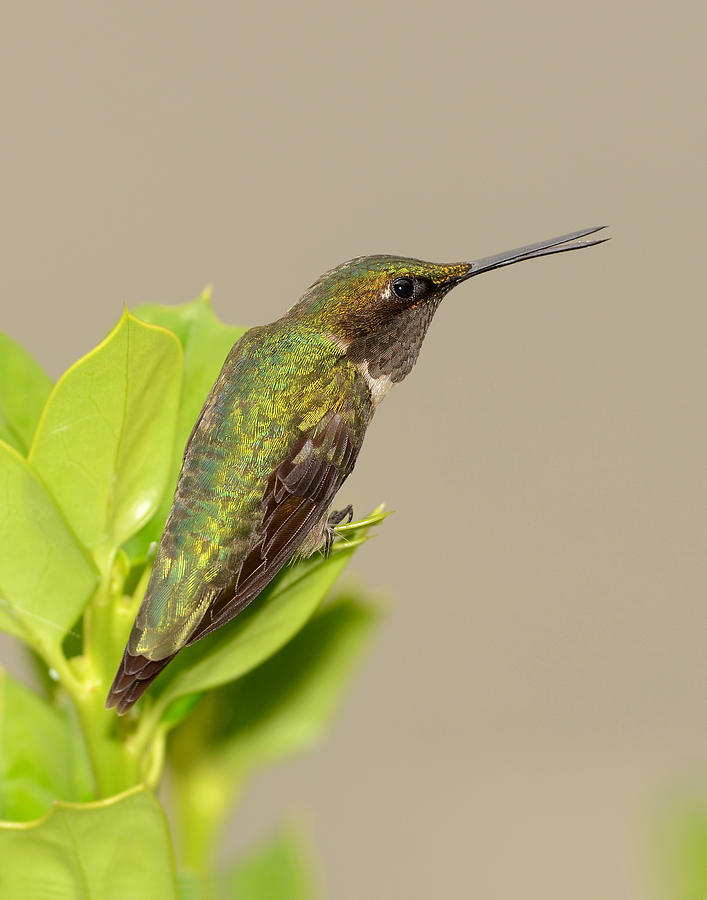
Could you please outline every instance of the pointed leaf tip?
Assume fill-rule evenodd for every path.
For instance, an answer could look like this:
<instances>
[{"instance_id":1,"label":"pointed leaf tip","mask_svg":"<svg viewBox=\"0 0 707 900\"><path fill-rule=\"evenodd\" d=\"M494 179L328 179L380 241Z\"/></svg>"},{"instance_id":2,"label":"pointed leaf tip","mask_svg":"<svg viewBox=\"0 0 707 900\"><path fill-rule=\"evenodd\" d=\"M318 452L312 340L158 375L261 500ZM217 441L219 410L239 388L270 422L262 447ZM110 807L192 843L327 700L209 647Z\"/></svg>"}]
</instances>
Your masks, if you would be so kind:
<instances>
[{"instance_id":1,"label":"pointed leaf tip","mask_svg":"<svg viewBox=\"0 0 707 900\"><path fill-rule=\"evenodd\" d=\"M181 349L175 336L165 329L140 321L126 309L117 325L99 345L67 370L54 388L45 407L30 452L30 460L79 538L99 561L125 541L147 521L157 507L168 480L176 422L182 361Z\"/></svg>"}]
</instances>

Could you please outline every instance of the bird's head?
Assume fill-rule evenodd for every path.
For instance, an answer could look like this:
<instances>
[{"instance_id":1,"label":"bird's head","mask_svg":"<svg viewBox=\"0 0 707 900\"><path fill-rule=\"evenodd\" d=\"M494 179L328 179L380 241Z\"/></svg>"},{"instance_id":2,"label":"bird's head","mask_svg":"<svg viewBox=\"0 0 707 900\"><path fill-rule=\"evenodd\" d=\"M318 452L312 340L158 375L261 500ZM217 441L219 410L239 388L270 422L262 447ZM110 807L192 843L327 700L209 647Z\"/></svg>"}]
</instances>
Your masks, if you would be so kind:
<instances>
[{"instance_id":1,"label":"bird's head","mask_svg":"<svg viewBox=\"0 0 707 900\"><path fill-rule=\"evenodd\" d=\"M371 377L389 377L391 382L400 381L410 371L416 360L429 323L441 300L454 287L478 274L528 259L591 246L603 240L582 241L578 239L600 230L597 226L471 262L439 264L398 256L378 255L355 258L322 275L287 314L296 319L304 320L311 326L331 337L353 362L364 366Z\"/></svg>"}]
</instances>

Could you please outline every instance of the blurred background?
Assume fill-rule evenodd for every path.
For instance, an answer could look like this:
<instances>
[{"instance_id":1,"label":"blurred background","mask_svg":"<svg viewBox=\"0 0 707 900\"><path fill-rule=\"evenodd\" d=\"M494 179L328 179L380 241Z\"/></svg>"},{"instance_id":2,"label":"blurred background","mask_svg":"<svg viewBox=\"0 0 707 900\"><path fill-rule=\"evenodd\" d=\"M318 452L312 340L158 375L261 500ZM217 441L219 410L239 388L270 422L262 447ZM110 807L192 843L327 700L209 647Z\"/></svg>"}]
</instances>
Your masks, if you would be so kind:
<instances>
[{"instance_id":1,"label":"blurred background","mask_svg":"<svg viewBox=\"0 0 707 900\"><path fill-rule=\"evenodd\" d=\"M215 311L229 323L258 324L277 318L323 270L359 253L394 252L440 261L469 259L586 226L609 223L613 240L602 247L496 271L452 293L435 318L416 370L379 410L355 472L339 497L362 515L383 499L396 512L357 557L351 574L386 598L388 617L331 737L317 753L263 775L246 796L224 853L253 842L289 811L310 827L331 899L460 897L641 898L659 892L659 849L652 835L667 803L693 795L707 774L705 675L705 375L705 7L691 2L495 3L136 3L5 4L0 23L2 329L27 347L54 377L103 337L125 304L185 302L213 281Z\"/></svg>"}]
</instances>

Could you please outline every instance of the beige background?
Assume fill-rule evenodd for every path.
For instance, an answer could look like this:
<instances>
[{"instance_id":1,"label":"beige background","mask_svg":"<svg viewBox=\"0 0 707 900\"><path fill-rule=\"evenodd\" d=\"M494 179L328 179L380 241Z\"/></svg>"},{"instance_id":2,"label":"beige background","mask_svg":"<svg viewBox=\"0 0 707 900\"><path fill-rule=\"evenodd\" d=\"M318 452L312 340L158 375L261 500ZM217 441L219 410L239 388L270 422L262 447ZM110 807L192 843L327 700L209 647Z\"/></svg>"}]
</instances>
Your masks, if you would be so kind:
<instances>
[{"instance_id":1,"label":"beige background","mask_svg":"<svg viewBox=\"0 0 707 900\"><path fill-rule=\"evenodd\" d=\"M390 614L330 738L318 753L260 777L233 827L231 846L247 844L287 812L303 815L314 833L331 898L639 898L651 891L650 864L641 848L661 798L707 769L705 638L705 184L704 4L687 2L377 3L115 3L5 4L0 25L2 328L29 347L55 376L101 337L125 303L185 301L211 280L220 316L252 325L276 318L323 269L359 253L398 252L443 261L479 256L588 225L611 223L613 242L594 250L514 267L475 280L450 296L435 320L416 371L380 408L355 474L340 496L363 512L382 499L398 511L355 561L357 574L389 597Z\"/></svg>"}]
</instances>

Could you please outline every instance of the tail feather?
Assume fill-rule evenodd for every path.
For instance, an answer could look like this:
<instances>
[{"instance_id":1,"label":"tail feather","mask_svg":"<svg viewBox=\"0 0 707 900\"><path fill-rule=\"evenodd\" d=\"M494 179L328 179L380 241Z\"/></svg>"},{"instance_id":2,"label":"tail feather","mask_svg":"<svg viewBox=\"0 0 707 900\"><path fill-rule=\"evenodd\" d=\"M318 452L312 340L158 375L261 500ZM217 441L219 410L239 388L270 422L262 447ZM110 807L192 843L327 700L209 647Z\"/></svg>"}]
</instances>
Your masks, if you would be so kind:
<instances>
[{"instance_id":1,"label":"tail feather","mask_svg":"<svg viewBox=\"0 0 707 900\"><path fill-rule=\"evenodd\" d=\"M124 715L130 708L142 695L147 688L165 667L169 664L176 654L157 660L151 660L144 656L130 654L126 646L123 656L106 701L106 708L117 707L117 714Z\"/></svg>"}]
</instances>

